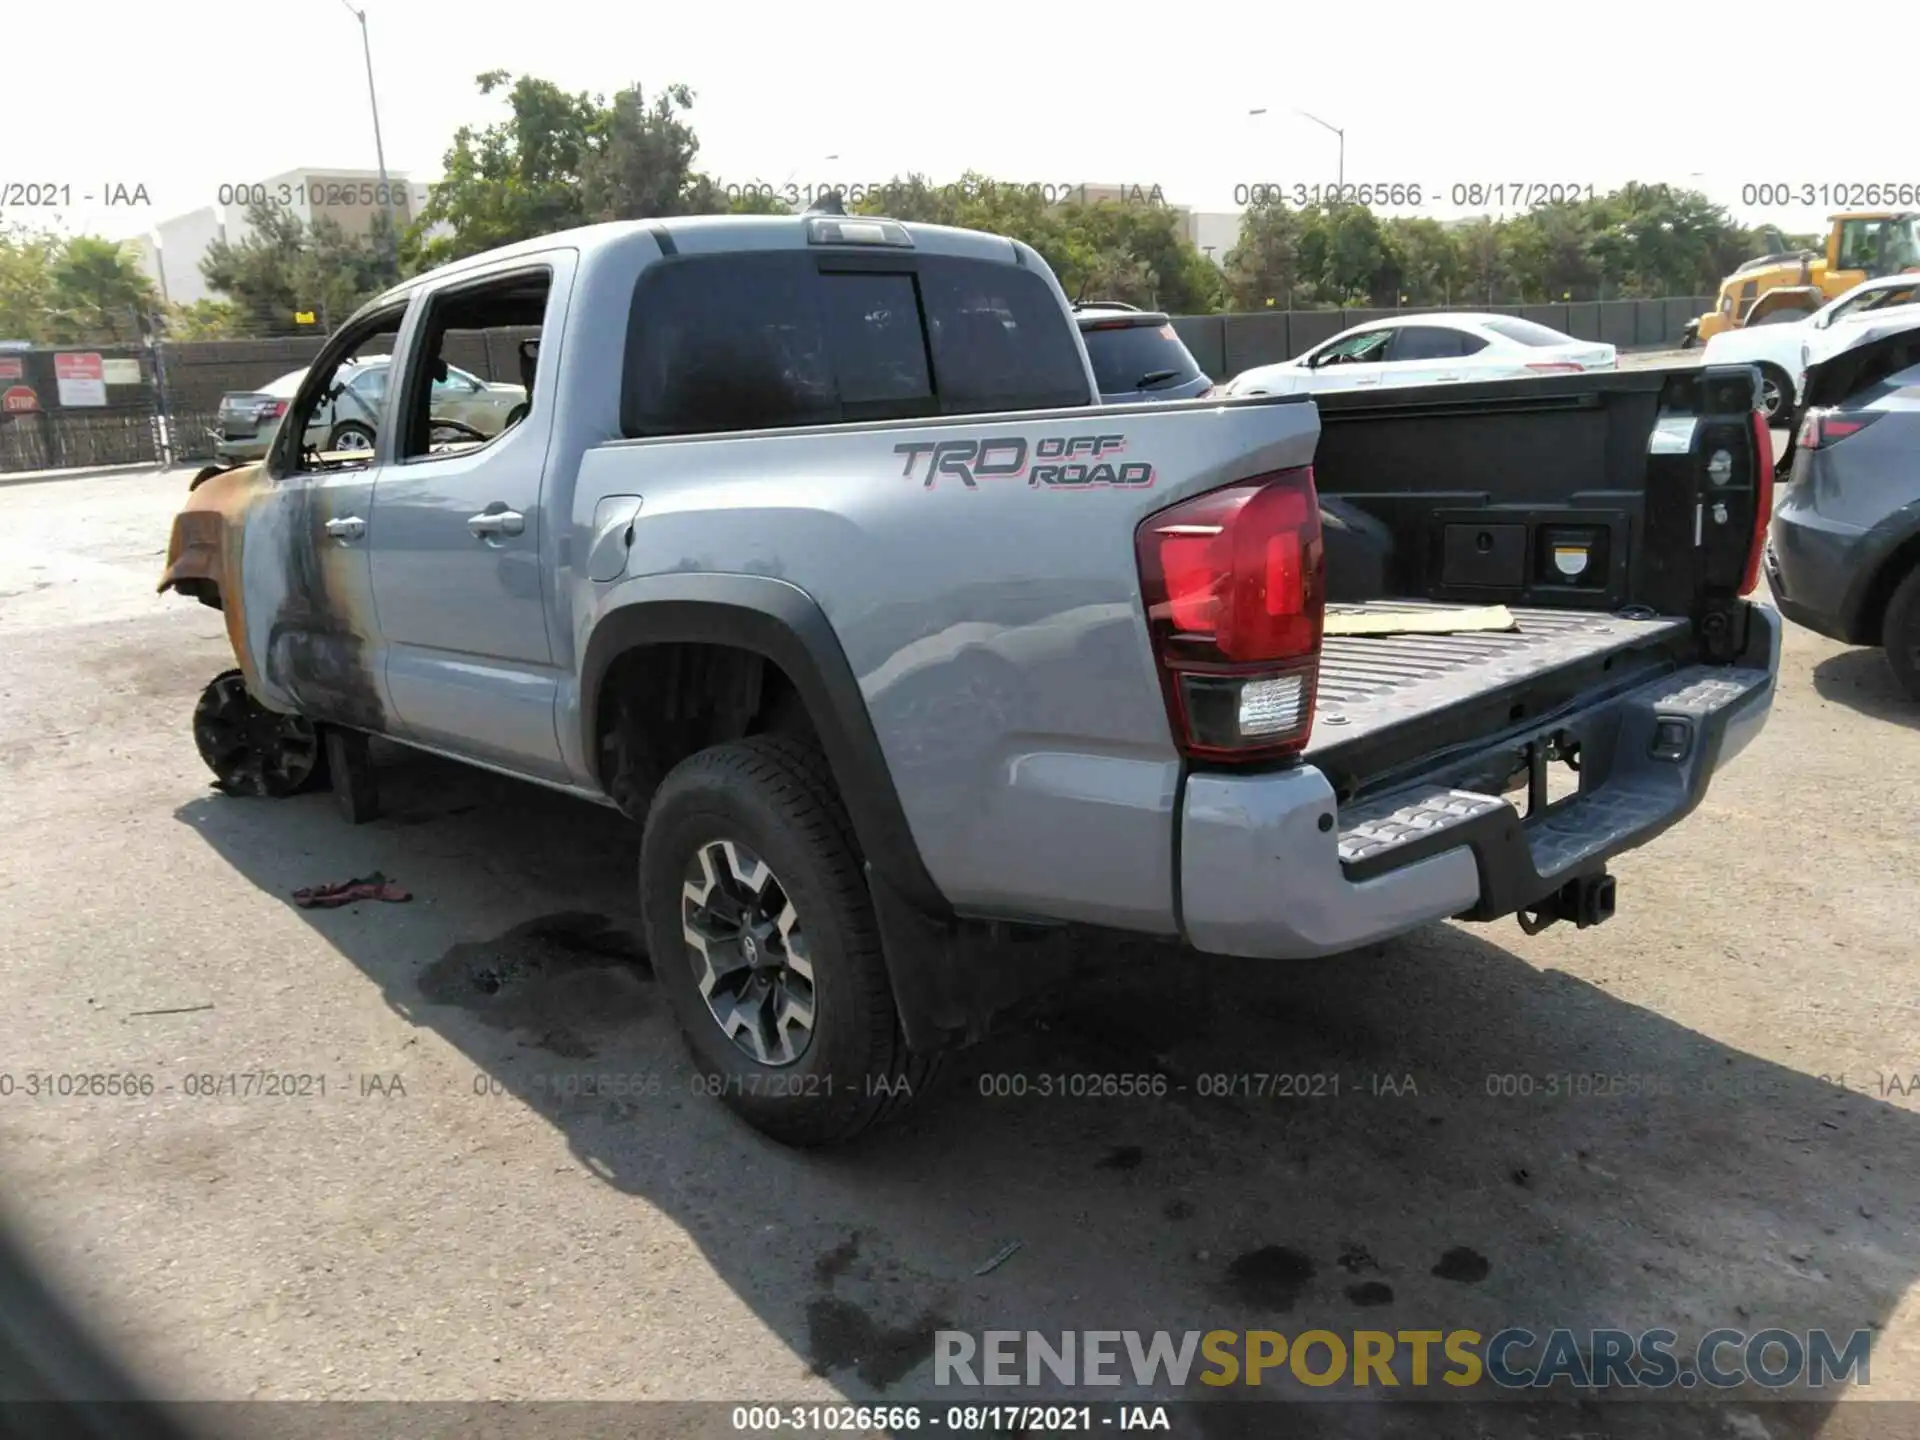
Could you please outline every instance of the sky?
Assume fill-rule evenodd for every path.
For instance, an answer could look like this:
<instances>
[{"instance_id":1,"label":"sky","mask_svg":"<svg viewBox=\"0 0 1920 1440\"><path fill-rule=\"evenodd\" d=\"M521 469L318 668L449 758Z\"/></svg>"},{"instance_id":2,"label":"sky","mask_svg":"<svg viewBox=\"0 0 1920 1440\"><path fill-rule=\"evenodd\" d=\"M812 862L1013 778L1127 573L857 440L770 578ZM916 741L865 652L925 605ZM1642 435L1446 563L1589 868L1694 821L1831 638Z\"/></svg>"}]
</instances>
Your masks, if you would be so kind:
<instances>
[{"instance_id":1,"label":"sky","mask_svg":"<svg viewBox=\"0 0 1920 1440\"><path fill-rule=\"evenodd\" d=\"M1200 210L1233 210L1254 183L1331 183L1340 141L1297 111L1344 128L1347 183L1420 185L1424 201L1382 213L1449 217L1490 208L1452 204L1453 186L1547 183L1604 190L1633 179L1698 187L1745 222L1817 230L1839 196L1769 205L1748 188L1920 184L1910 99L1874 61L1756 69L1745 36L1790 34L1807 24L1805 6L1755 2L1739 8L1613 0L1604 6L1459 0L1443 8L1405 0L1369 5L1268 0L1204 9L978 0L918 9L871 0L624 5L612 0L365 0L388 171L434 179L456 127L498 119L503 105L478 93L474 77L496 67L599 93L683 82L693 87L701 166L725 181L819 186L871 184L914 170L948 182L969 168L1036 185L1124 184ZM218 199L219 187L306 168L375 168L360 26L344 0L91 0L84 4L10 6L0 41L0 110L9 117L0 158L0 216L123 238ZM68 187L71 204L20 209L21 186ZM108 204L143 187L148 205ZM1119 16L1151 17L1137 33Z\"/></svg>"}]
</instances>

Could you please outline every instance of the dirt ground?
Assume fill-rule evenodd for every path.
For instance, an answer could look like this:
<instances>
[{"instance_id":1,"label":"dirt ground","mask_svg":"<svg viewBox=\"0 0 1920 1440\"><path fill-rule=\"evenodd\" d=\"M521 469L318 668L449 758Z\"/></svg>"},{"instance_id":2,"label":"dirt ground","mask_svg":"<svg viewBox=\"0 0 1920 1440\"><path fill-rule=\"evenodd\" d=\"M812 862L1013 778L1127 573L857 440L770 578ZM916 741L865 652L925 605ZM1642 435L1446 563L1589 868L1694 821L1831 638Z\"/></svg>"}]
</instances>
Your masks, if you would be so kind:
<instances>
[{"instance_id":1,"label":"dirt ground","mask_svg":"<svg viewBox=\"0 0 1920 1440\"><path fill-rule=\"evenodd\" d=\"M930 1396L934 1329L1476 1328L1876 1328L1870 1394L1920 1401L1920 895L1920 710L1897 699L1880 660L1790 628L1772 723L1684 826L1618 863L1619 916L1589 932L1439 925L1370 952L1299 966L1226 960L1123 945L1062 1010L969 1053L942 1100L887 1142L822 1156L777 1149L698 1094L633 932L636 833L617 817L548 792L423 758L393 757L383 769L388 818L350 829L324 796L246 802L211 791L187 724L200 687L230 662L216 612L152 592L182 474L0 486L0 765L6 797L0 843L0 1072L152 1077L151 1095L0 1099L0 1189L38 1260L150 1385L176 1398L731 1400ZM1788 1422L1730 1405L1700 1435L1908 1434L1911 1411L1854 1405ZM992 1098L998 1076L1150 1074L1169 1077L1165 1098ZM413 891L413 903L301 912L289 891L380 869ZM1340 1077L1319 1098L1202 1098L1205 1075L1280 1073ZM1386 1405L1317 1406L1276 1434L1387 1435ZM1639 1076L1652 1095L1549 1094L1551 1076ZM202 1077L264 1074L294 1093L201 1095ZM582 1076L626 1077L623 1096L576 1094Z\"/></svg>"}]
</instances>

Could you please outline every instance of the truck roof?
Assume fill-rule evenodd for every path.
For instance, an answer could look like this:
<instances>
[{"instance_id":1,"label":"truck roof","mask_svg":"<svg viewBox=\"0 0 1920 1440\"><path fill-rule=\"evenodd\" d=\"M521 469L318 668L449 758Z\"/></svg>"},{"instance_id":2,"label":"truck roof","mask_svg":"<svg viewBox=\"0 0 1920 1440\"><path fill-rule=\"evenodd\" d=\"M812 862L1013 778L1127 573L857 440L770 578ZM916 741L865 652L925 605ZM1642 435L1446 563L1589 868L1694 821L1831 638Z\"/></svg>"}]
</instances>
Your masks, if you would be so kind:
<instances>
[{"instance_id":1,"label":"truck roof","mask_svg":"<svg viewBox=\"0 0 1920 1440\"><path fill-rule=\"evenodd\" d=\"M679 254L698 254L807 248L810 222L816 219L877 222L883 220L904 230L913 241L913 252L1025 265L1037 261L1037 254L1022 242L984 232L916 222L901 222L878 216L794 215L702 215L605 222L547 234L453 261L395 285L369 302L362 310L386 305L428 282L523 255L539 254L558 248L576 249L584 259L594 253L624 247L642 240L657 245L664 235Z\"/></svg>"}]
</instances>

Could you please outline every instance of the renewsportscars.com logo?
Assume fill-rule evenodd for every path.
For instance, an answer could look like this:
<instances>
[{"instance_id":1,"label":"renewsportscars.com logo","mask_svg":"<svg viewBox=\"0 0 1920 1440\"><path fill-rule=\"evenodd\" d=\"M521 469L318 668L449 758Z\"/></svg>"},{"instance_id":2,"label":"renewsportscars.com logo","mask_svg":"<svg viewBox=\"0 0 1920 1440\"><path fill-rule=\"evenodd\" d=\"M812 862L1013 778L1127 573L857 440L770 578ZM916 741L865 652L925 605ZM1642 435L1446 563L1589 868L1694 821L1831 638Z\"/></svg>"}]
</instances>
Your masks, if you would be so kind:
<instances>
[{"instance_id":1,"label":"renewsportscars.com logo","mask_svg":"<svg viewBox=\"0 0 1920 1440\"><path fill-rule=\"evenodd\" d=\"M1486 1337L1472 1330L1244 1331L1088 1331L1047 1334L1031 1331L936 1331L934 1377L936 1386L1137 1386L1254 1386L1291 1380L1310 1387L1472 1387L1487 1384L1503 1389L1729 1389L1749 1383L1773 1390L1868 1384L1872 1331L1856 1330L1839 1343L1826 1331L1713 1329L1687 1348L1670 1329L1548 1329L1543 1335L1515 1326Z\"/></svg>"}]
</instances>

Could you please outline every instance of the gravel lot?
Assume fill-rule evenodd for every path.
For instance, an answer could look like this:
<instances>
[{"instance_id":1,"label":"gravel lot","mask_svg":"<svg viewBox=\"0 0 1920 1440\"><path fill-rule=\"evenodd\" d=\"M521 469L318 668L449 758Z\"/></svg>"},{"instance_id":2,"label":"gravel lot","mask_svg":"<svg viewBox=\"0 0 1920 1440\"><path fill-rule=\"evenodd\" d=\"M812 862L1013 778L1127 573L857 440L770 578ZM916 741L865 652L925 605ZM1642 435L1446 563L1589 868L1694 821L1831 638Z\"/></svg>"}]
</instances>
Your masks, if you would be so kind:
<instances>
[{"instance_id":1,"label":"gravel lot","mask_svg":"<svg viewBox=\"0 0 1920 1440\"><path fill-rule=\"evenodd\" d=\"M187 726L197 691L230 660L216 613L153 591L182 473L0 485L0 759L5 785L1 1071L154 1076L152 1096L0 1100L0 1187L38 1259L155 1388L176 1398L604 1399L934 1398L928 1357L934 1328L1477 1328L1507 1325L1880 1328L1869 1388L1876 1398L1920 1399L1920 1092L1920 902L1912 879L1920 801L1920 711L1896 698L1880 660L1790 628L1774 719L1687 824L1619 863L1619 917L1590 932L1440 925L1378 950L1312 965L1266 965L1124 946L1061 1012L973 1051L944 1099L886 1145L818 1157L780 1151L697 1094L633 933L635 832L614 816L537 789L422 758L394 757L383 772L389 818L352 830L323 795L270 803L211 792ZM1710 1429L1658 1430L1649 1405L1609 1434L1905 1435L1913 1412L1851 1405L1790 1420L1728 1406ZM1147 1072L1190 1086L1166 1099L987 1099L992 1075ZM1278 1071L1341 1076L1337 1098L1197 1099L1197 1076ZM414 903L303 913L288 891L380 869L413 890ZM325 1095L197 1097L189 1075L324 1076ZM1547 1078L1574 1071L1653 1078L1666 1096L1547 1098ZM1310 1406L1288 1434L1388 1434L1385 1405ZM572 1096L549 1076L639 1076L627 1097ZM1535 1094L1499 1096L1501 1077L1530 1077ZM1014 1240L1022 1247L990 1275L975 1271Z\"/></svg>"}]
</instances>

